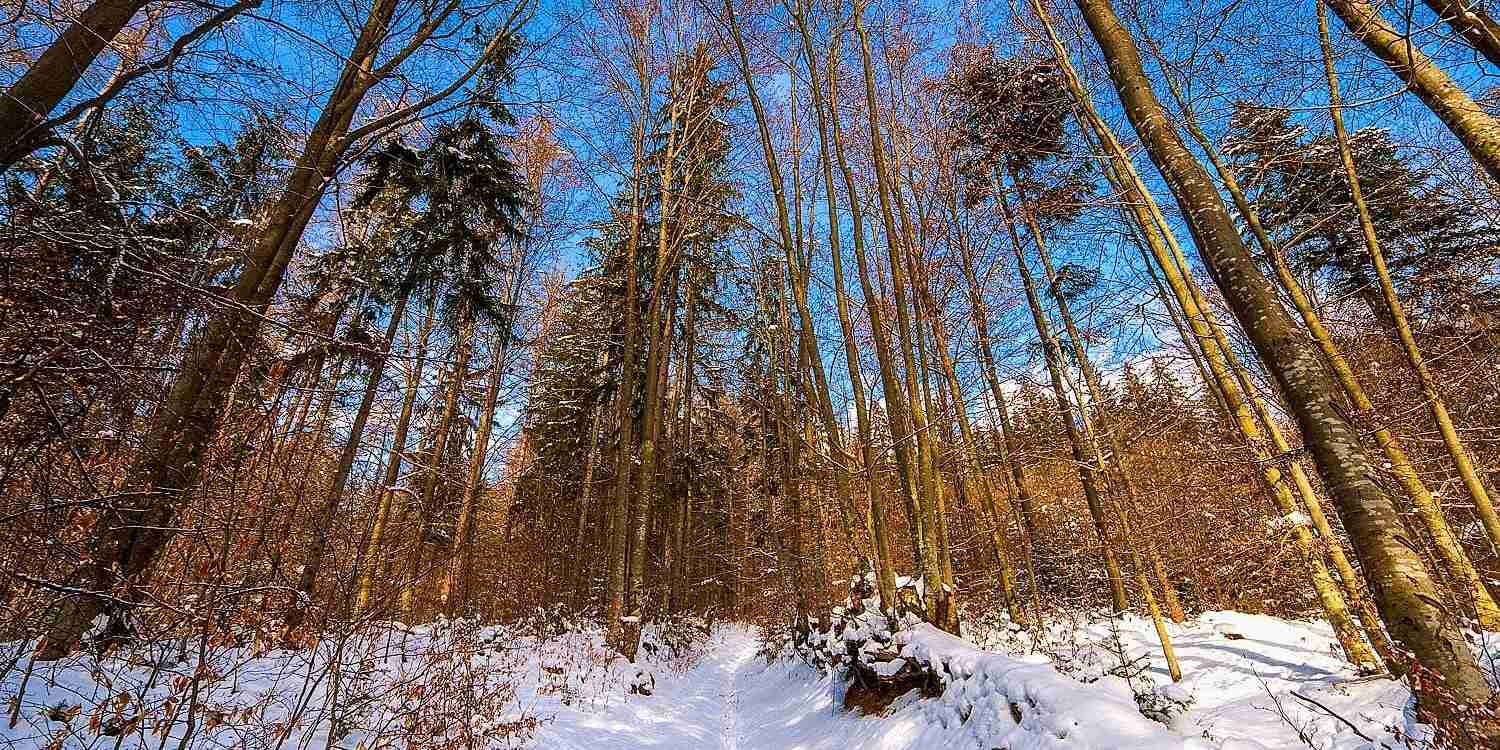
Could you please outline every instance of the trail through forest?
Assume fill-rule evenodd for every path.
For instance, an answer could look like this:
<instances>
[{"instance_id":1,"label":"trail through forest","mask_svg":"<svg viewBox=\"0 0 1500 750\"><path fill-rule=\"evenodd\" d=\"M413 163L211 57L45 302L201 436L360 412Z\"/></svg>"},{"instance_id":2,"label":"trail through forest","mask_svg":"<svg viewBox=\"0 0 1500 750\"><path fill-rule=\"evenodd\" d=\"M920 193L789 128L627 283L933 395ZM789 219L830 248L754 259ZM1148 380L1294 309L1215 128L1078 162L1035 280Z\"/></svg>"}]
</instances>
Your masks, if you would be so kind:
<instances>
[{"instance_id":1,"label":"trail through forest","mask_svg":"<svg viewBox=\"0 0 1500 750\"><path fill-rule=\"evenodd\" d=\"M28 0L6 3L0 26L0 750L624 750L1228 750L1500 750L1500 86L1500 13L1482 1L778 0Z\"/></svg>"},{"instance_id":2,"label":"trail through forest","mask_svg":"<svg viewBox=\"0 0 1500 750\"><path fill-rule=\"evenodd\" d=\"M573 720L552 722L538 737L538 745L566 750L610 750L647 747L668 749L741 750L748 748L783 746L764 735L775 731L776 718L783 706L741 700L740 692L766 668L764 660L756 660L757 641L753 629L735 627L721 629L711 638L700 661L684 673L664 680L654 694L615 703L597 714L580 716Z\"/></svg>"}]
</instances>

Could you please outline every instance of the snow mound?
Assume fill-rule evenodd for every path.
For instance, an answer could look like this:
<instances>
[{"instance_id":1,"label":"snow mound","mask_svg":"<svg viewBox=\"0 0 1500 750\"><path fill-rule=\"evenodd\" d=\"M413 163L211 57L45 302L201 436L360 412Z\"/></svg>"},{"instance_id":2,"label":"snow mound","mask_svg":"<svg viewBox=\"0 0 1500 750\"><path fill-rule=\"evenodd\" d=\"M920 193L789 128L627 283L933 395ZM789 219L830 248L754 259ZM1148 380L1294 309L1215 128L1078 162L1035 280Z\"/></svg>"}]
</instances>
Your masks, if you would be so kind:
<instances>
[{"instance_id":1,"label":"snow mound","mask_svg":"<svg viewBox=\"0 0 1500 750\"><path fill-rule=\"evenodd\" d=\"M985 739L1009 750L1088 750L1110 748L1121 750L1194 750L1213 747L1195 738L1182 737L1144 716L1128 694L1123 696L1102 684L1084 684L1064 676L1051 665L1028 663L990 652L925 623L895 634L901 657L917 661L943 676L945 687L941 698L921 705L925 717L943 728L965 725L974 739Z\"/></svg>"}]
</instances>

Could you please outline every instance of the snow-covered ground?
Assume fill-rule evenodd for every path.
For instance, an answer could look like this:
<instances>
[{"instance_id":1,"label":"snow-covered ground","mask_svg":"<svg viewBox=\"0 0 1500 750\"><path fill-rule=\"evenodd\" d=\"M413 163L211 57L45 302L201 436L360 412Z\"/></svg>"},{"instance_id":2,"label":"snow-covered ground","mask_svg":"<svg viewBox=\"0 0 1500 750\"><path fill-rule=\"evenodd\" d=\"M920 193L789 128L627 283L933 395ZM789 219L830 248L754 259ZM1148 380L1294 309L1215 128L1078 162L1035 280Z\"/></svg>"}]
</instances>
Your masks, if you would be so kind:
<instances>
[{"instance_id":1,"label":"snow-covered ground","mask_svg":"<svg viewBox=\"0 0 1500 750\"><path fill-rule=\"evenodd\" d=\"M1166 721L1182 736L1199 737L1226 748L1315 748L1319 750L1426 747L1429 728L1416 722L1411 693L1403 684L1382 676L1361 676L1342 658L1331 628L1323 621L1301 621L1227 611L1204 613L1181 624L1167 624L1184 675L1182 682L1172 685L1151 621L1137 616L1072 623L1053 621L1041 637L1060 670L1080 680L1094 682L1123 696L1144 695L1149 706L1166 713ZM996 650L1022 654L1034 648L1035 635L1003 627L980 628L969 634L974 641ZM1476 637L1475 650L1492 675L1500 673L1500 633Z\"/></svg>"},{"instance_id":2,"label":"snow-covered ground","mask_svg":"<svg viewBox=\"0 0 1500 750\"><path fill-rule=\"evenodd\" d=\"M1033 635L1002 627L976 627L966 642L923 626L896 637L904 657L942 663L948 677L944 695L927 700L909 693L878 718L845 711L842 681L795 659L766 663L757 631L744 625L719 626L705 641L681 651L645 653L639 667L611 657L595 632L547 638L445 625L396 630L383 627L306 651L277 651L249 644L180 643L157 646L126 661L76 657L27 672L24 657L0 681L0 748L311 748L532 747L550 750L851 750L989 750L1144 748L1315 748L1322 750L1419 747L1426 732L1410 715L1410 693L1392 680L1360 677L1341 663L1325 625L1218 611L1171 628L1186 679L1170 687L1149 623L1135 618L1109 622L1055 623L1043 637L1058 658L1053 665L1034 652ZM1139 697L1166 715L1165 724L1145 719L1136 708ZM19 644L0 644L1 668ZM631 685L646 685L650 695L632 693Z\"/></svg>"}]
</instances>

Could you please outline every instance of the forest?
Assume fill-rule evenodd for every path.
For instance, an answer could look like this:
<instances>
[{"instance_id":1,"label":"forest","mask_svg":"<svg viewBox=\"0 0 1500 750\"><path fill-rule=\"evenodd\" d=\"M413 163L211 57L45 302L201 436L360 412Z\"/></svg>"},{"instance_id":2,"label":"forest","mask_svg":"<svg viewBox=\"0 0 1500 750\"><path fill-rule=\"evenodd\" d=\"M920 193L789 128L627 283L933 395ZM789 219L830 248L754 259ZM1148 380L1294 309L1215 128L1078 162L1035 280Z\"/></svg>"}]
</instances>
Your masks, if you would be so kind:
<instances>
[{"instance_id":1,"label":"forest","mask_svg":"<svg viewBox=\"0 0 1500 750\"><path fill-rule=\"evenodd\" d=\"M683 749L1500 749L1500 6L1480 0L0 0L0 748Z\"/></svg>"}]
</instances>

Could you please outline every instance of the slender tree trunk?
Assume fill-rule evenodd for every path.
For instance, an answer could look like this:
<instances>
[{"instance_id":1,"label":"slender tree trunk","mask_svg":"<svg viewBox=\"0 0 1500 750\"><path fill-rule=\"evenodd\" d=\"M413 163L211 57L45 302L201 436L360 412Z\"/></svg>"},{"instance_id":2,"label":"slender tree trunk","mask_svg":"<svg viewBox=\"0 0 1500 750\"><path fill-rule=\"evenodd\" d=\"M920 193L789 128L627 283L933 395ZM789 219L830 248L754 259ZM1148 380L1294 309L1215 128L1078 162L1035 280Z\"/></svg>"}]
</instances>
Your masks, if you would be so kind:
<instances>
[{"instance_id":1,"label":"slender tree trunk","mask_svg":"<svg viewBox=\"0 0 1500 750\"><path fill-rule=\"evenodd\" d=\"M779 234L786 261L799 323L801 356L808 361L812 374L813 400L838 465L834 473L839 495L841 519L845 520L845 532L852 549L862 558L867 558L865 550L872 548L870 529L855 530L852 526L854 519L862 517L855 508L850 478L853 459L848 453L841 425L833 411L825 368L816 338L816 331L808 300L808 280L802 270L802 250L800 221L792 222L778 157L771 137L767 117L753 78L748 52L739 27L732 0L725 0L725 14L737 54L736 60L756 119L757 130L776 208Z\"/></svg>"},{"instance_id":2,"label":"slender tree trunk","mask_svg":"<svg viewBox=\"0 0 1500 750\"><path fill-rule=\"evenodd\" d=\"M616 396L616 423L619 436L616 445L615 477L607 525L610 531L605 592L605 624L608 641L621 653L635 645L627 645L624 631L630 539L637 444L635 407L640 354L639 285L639 247L644 216L643 173L645 165L645 139L651 99L651 80L648 44L650 16L635 38L638 48L632 59L639 86L639 115L634 134L631 196L624 269L626 279L623 312L625 320L620 381Z\"/></svg>"},{"instance_id":3,"label":"slender tree trunk","mask_svg":"<svg viewBox=\"0 0 1500 750\"><path fill-rule=\"evenodd\" d=\"M0 97L0 144L0 172L24 156L37 137L35 129L73 89L94 61L137 13L150 4L151 0L96 0L85 9Z\"/></svg>"},{"instance_id":4,"label":"slender tree trunk","mask_svg":"<svg viewBox=\"0 0 1500 750\"><path fill-rule=\"evenodd\" d=\"M1330 95L1329 110L1351 199L1356 208L1364 242L1374 268L1386 309L1408 363L1416 375L1434 422L1438 427L1445 447L1493 543L1500 546L1500 518L1463 441L1458 434L1433 376L1425 361L1408 320L1404 307L1396 293L1375 228L1373 219L1359 183L1357 168L1344 124L1338 82L1324 9L1321 2L1318 6L1319 33L1325 73ZM1473 597L1481 627L1487 630L1500 629L1500 612L1471 563L1454 541L1456 552L1449 564Z\"/></svg>"},{"instance_id":5,"label":"slender tree trunk","mask_svg":"<svg viewBox=\"0 0 1500 750\"><path fill-rule=\"evenodd\" d=\"M498 341L492 345L492 360L478 427L473 444L473 453L465 483L463 496L458 518L458 525L452 541L452 548L438 595L439 607L450 616L454 615L466 591L464 577L472 554L474 533L478 509L478 504L493 426L494 414L508 351L504 343ZM498 335L506 336L509 331L503 331Z\"/></svg>"},{"instance_id":6,"label":"slender tree trunk","mask_svg":"<svg viewBox=\"0 0 1500 750\"><path fill-rule=\"evenodd\" d=\"M323 504L315 520L313 545L304 563L297 590L309 598L322 571L322 563L327 553L332 522L343 497L353 465L362 442L363 434L380 387L391 348L404 316L409 294L401 294L391 312L380 355L373 362L363 396L352 423L348 439L341 453L334 477ZM290 628L301 624L306 608L298 606L288 616L287 621Z\"/></svg>"},{"instance_id":7,"label":"slender tree trunk","mask_svg":"<svg viewBox=\"0 0 1500 750\"><path fill-rule=\"evenodd\" d=\"M588 447L584 473L581 482L581 496L579 513L574 533L573 548L575 558L580 561L591 560L593 556L585 553L585 537L594 497L595 472L599 461L602 417L606 406L602 403L594 409L588 436ZM580 608L586 600L591 570L590 564L585 562L577 566L575 588L577 592L576 603ZM607 535L608 528L600 530Z\"/></svg>"},{"instance_id":8,"label":"slender tree trunk","mask_svg":"<svg viewBox=\"0 0 1500 750\"><path fill-rule=\"evenodd\" d=\"M976 333L980 359L978 364L986 382L992 411L992 424L998 424L999 436L994 442L998 453L1004 485L1021 522L1027 572L1032 588L1033 609L1039 624L1041 619L1040 584L1036 577L1035 550L1038 527L1034 503L1028 486L1010 419L1007 401L1004 395L993 354L988 319L988 307L974 267L974 255L959 218L956 197L951 192L947 197L952 227L957 236L960 269L966 281L970 315Z\"/></svg>"},{"instance_id":9,"label":"slender tree trunk","mask_svg":"<svg viewBox=\"0 0 1500 750\"><path fill-rule=\"evenodd\" d=\"M927 616L940 626L956 631L956 612L952 604L950 593L944 585L943 562L931 542L939 537L936 530L924 528L934 522L935 507L941 498L933 492L936 481L931 445L922 397L917 384L918 375L906 289L908 285L901 234L895 221L896 202L892 195L896 187L887 165L879 104L875 92L874 73L868 34L862 24L863 1L856 5L853 23L858 37L864 75L867 115L877 190L886 237L898 334L905 371L908 413L917 444L915 481L916 515L924 519L917 535L924 547L919 557L925 582Z\"/></svg>"},{"instance_id":10,"label":"slender tree trunk","mask_svg":"<svg viewBox=\"0 0 1500 750\"><path fill-rule=\"evenodd\" d=\"M916 486L906 425L906 401L895 372L893 347L883 311L887 299L872 281L872 274L865 243L863 208L857 182L845 154L843 136L838 106L829 106L828 111L835 154L849 202L859 278L867 312L870 318L891 437L906 511L914 540L920 537L925 525L916 506ZM831 57L828 69L830 99L836 99L838 93L836 57ZM867 468L873 478L875 462L872 441L866 440ZM920 545L913 543L912 564L922 565L922 556ZM900 611L905 605L898 601L882 603L888 612ZM872 506L872 516L880 515Z\"/></svg>"},{"instance_id":11,"label":"slender tree trunk","mask_svg":"<svg viewBox=\"0 0 1500 750\"><path fill-rule=\"evenodd\" d=\"M400 583L399 610L406 617L413 613L417 595L426 576L426 552L436 527L447 518L447 509L437 507L436 502L448 457L449 442L455 429L462 395L466 387L475 331L474 310L466 308L458 327L453 356L453 367L442 410L434 426L423 486L418 506L424 517L419 519L420 531L415 540L411 559L408 565L409 577Z\"/></svg>"},{"instance_id":12,"label":"slender tree trunk","mask_svg":"<svg viewBox=\"0 0 1500 750\"><path fill-rule=\"evenodd\" d=\"M376 489L377 511L361 557L363 566L357 578L357 591L353 612L357 615L368 609L376 576L380 569L381 550L388 527L395 494L393 487L400 477L407 438L426 361L428 339L435 320L434 309L436 293L430 295L417 338L415 360L407 374L402 405L394 429L393 440L380 485Z\"/></svg>"},{"instance_id":13,"label":"slender tree trunk","mask_svg":"<svg viewBox=\"0 0 1500 750\"><path fill-rule=\"evenodd\" d=\"M843 338L846 370L850 380L863 456L866 497L869 507L866 524L870 531L876 584L883 607L890 611L895 601L895 579L877 472L878 458L874 452L866 389L846 290L842 260L840 217L833 174L833 157L829 134L829 105L823 94L823 81L818 72L817 56L807 24L805 3L797 0L794 16L808 66L810 87L818 128L820 165L824 180L831 264L837 313ZM831 87L833 79L841 36L831 44L828 77ZM863 240L863 216L850 205L855 214L854 231Z\"/></svg>"},{"instance_id":14,"label":"slender tree trunk","mask_svg":"<svg viewBox=\"0 0 1500 750\"><path fill-rule=\"evenodd\" d=\"M1180 204L1204 258L1214 272L1223 295L1286 396L1325 483L1333 495L1371 583L1380 612L1395 639L1425 667L1442 675L1448 699L1471 705L1483 705L1494 695L1457 625L1448 618L1437 601L1438 587L1408 541L1394 507L1379 483L1375 469L1361 447L1357 432L1337 408L1337 386L1325 375L1316 351L1297 331L1238 234L1238 230L1204 170L1179 138L1144 73L1135 43L1107 0L1076 0L1091 32L1103 50L1110 74L1128 116ZM1488 742L1500 741L1500 725L1490 720L1474 728ZM1453 708L1431 693L1424 696L1437 716L1448 719Z\"/></svg>"},{"instance_id":15,"label":"slender tree trunk","mask_svg":"<svg viewBox=\"0 0 1500 750\"><path fill-rule=\"evenodd\" d=\"M964 404L963 393L955 365L948 349L948 335L939 315L929 309L928 319L932 329L933 345L942 368L942 373L960 430L964 460L960 476L966 495L977 500L984 514L989 517L991 543L999 567L1001 595L1008 613L1015 623L1025 623L1025 618L1016 589L1014 568L1010 556L1005 532L1006 516L995 499L980 462L978 444ZM928 306L933 306L926 284L922 287L929 297Z\"/></svg>"},{"instance_id":16,"label":"slender tree trunk","mask_svg":"<svg viewBox=\"0 0 1500 750\"><path fill-rule=\"evenodd\" d=\"M1110 532L1104 498L1099 486L1098 468L1090 458L1085 439L1074 417L1063 372L1064 362L1063 352L1047 320L1021 245L1011 208L1002 188L997 193L1034 325L1040 339L1058 410L1058 417L1064 424L1074 462L1080 477L1086 500L1101 546L1101 552L1111 591L1111 604L1116 613L1130 609L1117 556L1115 536Z\"/></svg>"},{"instance_id":17,"label":"slender tree trunk","mask_svg":"<svg viewBox=\"0 0 1500 750\"><path fill-rule=\"evenodd\" d=\"M1299 508L1283 475L1263 445L1261 432L1231 369L1232 354L1187 271L1186 261L1170 228L1115 135L1096 112L1046 14L1038 2L1032 2L1033 11L1041 18L1070 92L1088 124L1099 139L1111 161L1111 170L1105 171L1134 216L1149 249L1176 300L1213 377L1214 390L1256 456L1262 478L1268 486L1281 515L1295 518ZM1362 641L1345 602L1322 560L1315 540L1305 525L1293 524L1293 538L1327 618L1351 661L1361 666L1374 664L1375 656ZM1371 640L1378 643L1384 640L1377 625L1370 623Z\"/></svg>"},{"instance_id":18,"label":"slender tree trunk","mask_svg":"<svg viewBox=\"0 0 1500 750\"><path fill-rule=\"evenodd\" d=\"M1062 289L1042 230L1030 209L1023 182L1013 173L1011 177L1022 205L1021 214L1032 236L1049 285L1090 399L1094 405L1097 420L1108 442L1109 458L1100 457L1099 463L1103 470L1113 465L1119 487L1126 492L1126 501L1122 503L1116 498L1115 507L1122 520L1122 528L1129 526L1128 517L1140 512L1139 492L1125 470L1123 448L1114 425L1107 412L1100 378L1089 357L1066 296ZM1138 557L1143 547L1157 584L1161 587L1169 615L1174 622L1183 622L1185 617L1178 595L1172 584L1156 546L1147 539L1126 532L1125 537L1132 555ZM1088 404L1080 404L1080 411L1087 420ZM1149 606L1157 607L1153 595ZM1175 657L1169 657L1169 661L1175 664Z\"/></svg>"}]
</instances>

